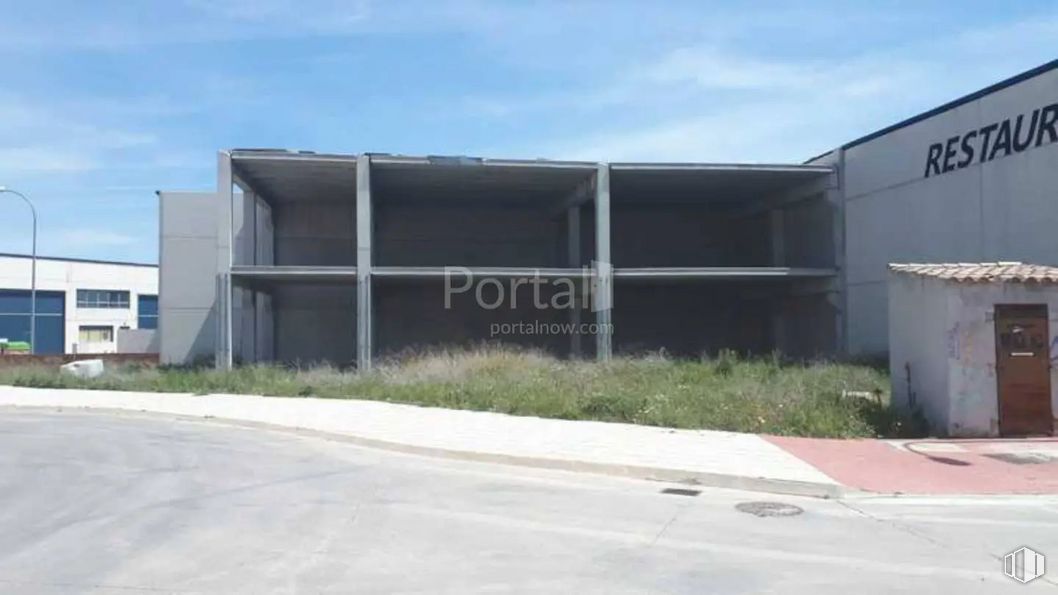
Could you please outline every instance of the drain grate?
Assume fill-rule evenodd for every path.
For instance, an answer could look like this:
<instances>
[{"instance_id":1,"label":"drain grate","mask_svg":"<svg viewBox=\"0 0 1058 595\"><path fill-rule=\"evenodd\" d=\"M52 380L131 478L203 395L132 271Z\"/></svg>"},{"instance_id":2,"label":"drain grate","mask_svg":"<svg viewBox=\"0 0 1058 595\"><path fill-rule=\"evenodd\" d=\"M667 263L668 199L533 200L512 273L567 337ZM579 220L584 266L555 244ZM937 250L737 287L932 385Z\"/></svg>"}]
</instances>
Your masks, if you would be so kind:
<instances>
[{"instance_id":1,"label":"drain grate","mask_svg":"<svg viewBox=\"0 0 1058 595\"><path fill-rule=\"evenodd\" d=\"M752 502L745 502L737 504L735 508L740 511L760 517L780 517L795 516L803 513L803 509L797 506L780 502L758 501Z\"/></svg>"},{"instance_id":2,"label":"drain grate","mask_svg":"<svg viewBox=\"0 0 1058 595\"><path fill-rule=\"evenodd\" d=\"M697 496L701 494L701 490L688 489L684 488L665 488L661 490L662 494L674 495L687 496L692 497Z\"/></svg>"}]
</instances>

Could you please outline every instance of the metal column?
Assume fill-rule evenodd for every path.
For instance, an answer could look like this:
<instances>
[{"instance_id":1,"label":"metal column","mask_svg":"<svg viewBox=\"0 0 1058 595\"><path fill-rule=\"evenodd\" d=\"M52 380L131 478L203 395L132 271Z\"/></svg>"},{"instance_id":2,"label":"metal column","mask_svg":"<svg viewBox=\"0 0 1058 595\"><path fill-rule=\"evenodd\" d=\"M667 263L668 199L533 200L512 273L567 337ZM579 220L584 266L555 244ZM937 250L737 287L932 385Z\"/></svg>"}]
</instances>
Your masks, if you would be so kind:
<instances>
[{"instance_id":1,"label":"metal column","mask_svg":"<svg viewBox=\"0 0 1058 595\"><path fill-rule=\"evenodd\" d=\"M612 355L612 335L611 331L613 296L613 268L611 260L610 195L610 165L603 163L598 166L595 183L596 251L594 266L593 308L596 312L596 355L598 361L609 361Z\"/></svg>"},{"instance_id":2,"label":"metal column","mask_svg":"<svg viewBox=\"0 0 1058 595\"><path fill-rule=\"evenodd\" d=\"M356 205L357 287L357 370L364 371L370 370L372 357L372 319L373 313L371 292L372 244L372 232L373 226L371 196L371 163L370 156L361 154L357 159L356 175L357 183Z\"/></svg>"}]
</instances>

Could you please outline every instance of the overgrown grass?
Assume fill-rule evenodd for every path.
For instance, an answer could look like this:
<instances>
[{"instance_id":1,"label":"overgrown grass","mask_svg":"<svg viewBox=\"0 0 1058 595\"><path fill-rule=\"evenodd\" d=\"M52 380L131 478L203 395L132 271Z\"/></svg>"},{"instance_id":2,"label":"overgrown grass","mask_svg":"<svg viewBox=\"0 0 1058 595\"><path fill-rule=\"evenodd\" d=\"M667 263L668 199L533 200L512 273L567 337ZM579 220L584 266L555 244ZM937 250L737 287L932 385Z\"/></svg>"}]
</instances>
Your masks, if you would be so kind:
<instances>
[{"instance_id":1,"label":"overgrown grass","mask_svg":"<svg viewBox=\"0 0 1058 595\"><path fill-rule=\"evenodd\" d=\"M78 379L44 367L0 368L0 384L36 387L101 389L196 393L239 393L275 396L314 396L332 398L355 398L566 419L586 419L683 428L699 428L788 435L843 438L910 435L914 431L887 406L888 380L884 371L874 366L831 362L783 363L776 358L742 359L726 352L715 359L677 360L658 355L634 358L617 358L608 363L558 360L537 352L495 348L484 348L468 351L431 351L389 361L364 374L323 367L296 369L268 366L246 366L227 372L205 369L118 367L95 379ZM844 391L860 391L877 397L842 396Z\"/></svg>"}]
</instances>

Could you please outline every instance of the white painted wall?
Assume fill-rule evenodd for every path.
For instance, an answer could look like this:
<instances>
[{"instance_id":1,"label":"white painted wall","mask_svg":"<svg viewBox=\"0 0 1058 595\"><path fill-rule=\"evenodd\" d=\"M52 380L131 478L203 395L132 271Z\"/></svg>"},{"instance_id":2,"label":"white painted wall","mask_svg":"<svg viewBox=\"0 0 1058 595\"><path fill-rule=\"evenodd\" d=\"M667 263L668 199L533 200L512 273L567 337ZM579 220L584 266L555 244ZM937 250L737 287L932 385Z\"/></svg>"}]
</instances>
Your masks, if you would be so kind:
<instances>
[{"instance_id":1,"label":"white painted wall","mask_svg":"<svg viewBox=\"0 0 1058 595\"><path fill-rule=\"evenodd\" d=\"M65 352L70 353L112 353L117 351L117 329L124 326L134 329L138 327L138 295L158 295L158 266L37 258L37 290L65 291ZM30 290L31 285L32 260L28 257L0 255L0 289ZM77 308L77 289L119 290L130 291L129 309ZM81 325L105 325L114 327L114 342L78 345L78 330Z\"/></svg>"},{"instance_id":2,"label":"white painted wall","mask_svg":"<svg viewBox=\"0 0 1058 595\"><path fill-rule=\"evenodd\" d=\"M218 221L216 193L176 192L159 192L161 281L159 302L160 360L162 364L183 364L214 357L218 322L216 314L217 296Z\"/></svg>"},{"instance_id":3,"label":"white painted wall","mask_svg":"<svg viewBox=\"0 0 1058 595\"><path fill-rule=\"evenodd\" d=\"M936 432L960 437L999 436L998 390L995 369L996 358L994 312L995 304L1046 304L1048 308L1051 367L1051 390L1052 412L1058 412L1058 286L1016 283L958 283L902 273L889 272L890 372L894 405L905 411L909 409L909 393L913 393ZM906 365L911 367L911 384L907 382Z\"/></svg>"},{"instance_id":4,"label":"white painted wall","mask_svg":"<svg viewBox=\"0 0 1058 595\"><path fill-rule=\"evenodd\" d=\"M119 329L116 336L117 348L117 353L130 354L158 354L160 349L160 337L157 329Z\"/></svg>"},{"instance_id":5,"label":"white painted wall","mask_svg":"<svg viewBox=\"0 0 1058 595\"><path fill-rule=\"evenodd\" d=\"M889 272L889 325L891 397L894 406L907 414L919 406L935 431L946 432L949 420L949 371L947 338L944 333L948 327L948 297L941 282L930 278Z\"/></svg>"}]
</instances>

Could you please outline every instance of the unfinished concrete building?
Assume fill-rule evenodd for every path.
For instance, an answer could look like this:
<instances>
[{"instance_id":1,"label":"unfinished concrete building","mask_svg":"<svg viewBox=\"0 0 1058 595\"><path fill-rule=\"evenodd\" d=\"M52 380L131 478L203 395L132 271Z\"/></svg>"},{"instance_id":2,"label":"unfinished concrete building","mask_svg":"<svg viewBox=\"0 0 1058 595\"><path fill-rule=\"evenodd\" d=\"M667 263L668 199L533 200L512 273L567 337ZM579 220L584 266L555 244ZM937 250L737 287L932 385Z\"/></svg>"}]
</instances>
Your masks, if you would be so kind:
<instances>
[{"instance_id":1,"label":"unfinished concrete building","mask_svg":"<svg viewBox=\"0 0 1058 595\"><path fill-rule=\"evenodd\" d=\"M1058 59L853 141L799 165L604 163L402 156L378 154L336 155L270 150L237 150L220 153L215 193L161 193L160 331L163 362L182 363L207 358L223 367L238 362L328 362L369 366L372 358L411 348L495 341L535 346L561 356L598 357L663 349L675 355L697 355L727 348L750 354L777 350L796 357L824 354L880 356L888 351L886 282L889 262L1021 262L1058 266L1053 230L1058 226L1058 64Z\"/></svg>"},{"instance_id":2,"label":"unfinished concrete building","mask_svg":"<svg viewBox=\"0 0 1058 595\"><path fill-rule=\"evenodd\" d=\"M369 367L373 358L420 348L499 342L539 348L563 357L609 358L611 354L664 350L689 357L725 349L758 354L777 350L800 357L833 352L840 342L836 255L841 241L834 196L835 172L830 166L610 163L402 156L382 154L335 155L269 150L236 150L220 153L218 193L162 193L162 273L163 360L174 363L212 356L222 368L241 362L318 363Z\"/></svg>"}]
</instances>

